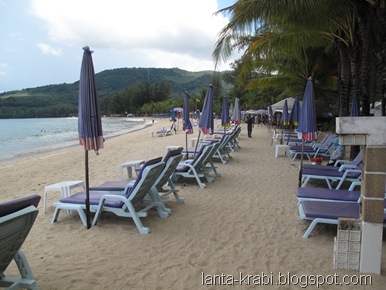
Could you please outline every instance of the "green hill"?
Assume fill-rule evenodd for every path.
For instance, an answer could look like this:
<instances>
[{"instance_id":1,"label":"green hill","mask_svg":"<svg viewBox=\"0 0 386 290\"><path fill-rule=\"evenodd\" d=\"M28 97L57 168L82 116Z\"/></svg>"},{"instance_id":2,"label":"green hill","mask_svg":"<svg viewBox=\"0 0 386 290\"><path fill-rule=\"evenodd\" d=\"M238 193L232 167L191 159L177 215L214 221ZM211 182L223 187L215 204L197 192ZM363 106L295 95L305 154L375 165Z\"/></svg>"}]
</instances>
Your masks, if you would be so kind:
<instances>
[{"instance_id":1,"label":"green hill","mask_svg":"<svg viewBox=\"0 0 386 290\"><path fill-rule=\"evenodd\" d=\"M1 93L0 96L0 118L22 118L45 117L64 117L73 115L77 115L77 108L79 81L69 84L58 84ZM213 71L190 72L176 68L169 69L159 68L119 68L117 69L106 70L95 74L98 93L100 98L110 97L117 93L124 91L128 86L142 82L153 84L165 82L171 87L171 97L182 96L186 90L192 94L206 88L208 84L212 82L213 75Z\"/></svg>"}]
</instances>

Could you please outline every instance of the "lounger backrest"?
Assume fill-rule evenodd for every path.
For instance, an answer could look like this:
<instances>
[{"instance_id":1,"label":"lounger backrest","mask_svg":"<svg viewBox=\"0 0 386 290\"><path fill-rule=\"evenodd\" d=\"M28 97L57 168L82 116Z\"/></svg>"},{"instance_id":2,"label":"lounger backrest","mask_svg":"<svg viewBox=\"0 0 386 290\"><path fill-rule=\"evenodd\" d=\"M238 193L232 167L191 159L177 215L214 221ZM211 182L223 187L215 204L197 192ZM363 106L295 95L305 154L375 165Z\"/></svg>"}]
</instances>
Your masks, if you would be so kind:
<instances>
[{"instance_id":1,"label":"lounger backrest","mask_svg":"<svg viewBox=\"0 0 386 290\"><path fill-rule=\"evenodd\" d=\"M357 155L351 162L351 165L358 166L362 163L362 149Z\"/></svg>"},{"instance_id":2,"label":"lounger backrest","mask_svg":"<svg viewBox=\"0 0 386 290\"><path fill-rule=\"evenodd\" d=\"M209 152L210 148L208 144L205 144L201 146L200 149L191 162L189 162L191 166L192 166L195 168L199 168L202 166L202 162L203 160ZM190 170L190 168L189 167L184 165L184 162L183 162L179 164L177 168L177 171L181 172L185 172Z\"/></svg>"},{"instance_id":3,"label":"lounger backrest","mask_svg":"<svg viewBox=\"0 0 386 290\"><path fill-rule=\"evenodd\" d=\"M4 216L22 209L27 207L31 205L37 207L42 196L38 195L32 195L30 196L29 196L6 202L0 203L0 217Z\"/></svg>"},{"instance_id":4,"label":"lounger backrest","mask_svg":"<svg viewBox=\"0 0 386 290\"><path fill-rule=\"evenodd\" d=\"M158 158L147 161L144 165L127 197L134 204L143 199L150 190L155 183L163 168L165 164L162 160L162 156Z\"/></svg>"},{"instance_id":5,"label":"lounger backrest","mask_svg":"<svg viewBox=\"0 0 386 290\"><path fill-rule=\"evenodd\" d=\"M181 154L181 153L183 149L183 147L177 147L179 148L169 149L168 149L166 154L165 155L163 159L164 162L167 163L169 158L176 155Z\"/></svg>"},{"instance_id":6,"label":"lounger backrest","mask_svg":"<svg viewBox=\"0 0 386 290\"><path fill-rule=\"evenodd\" d=\"M168 181L170 177L174 172L179 163L182 159L183 155L181 153L183 149L184 148L180 147L177 149L169 150L164 159L165 165L162 171L156 181L155 184L157 188L161 187Z\"/></svg>"},{"instance_id":7,"label":"lounger backrest","mask_svg":"<svg viewBox=\"0 0 386 290\"><path fill-rule=\"evenodd\" d=\"M3 273L11 262L14 257L21 247L28 235L34 223L38 213L37 206L40 200L40 195L32 195L27 197L0 204L0 278Z\"/></svg>"}]
</instances>

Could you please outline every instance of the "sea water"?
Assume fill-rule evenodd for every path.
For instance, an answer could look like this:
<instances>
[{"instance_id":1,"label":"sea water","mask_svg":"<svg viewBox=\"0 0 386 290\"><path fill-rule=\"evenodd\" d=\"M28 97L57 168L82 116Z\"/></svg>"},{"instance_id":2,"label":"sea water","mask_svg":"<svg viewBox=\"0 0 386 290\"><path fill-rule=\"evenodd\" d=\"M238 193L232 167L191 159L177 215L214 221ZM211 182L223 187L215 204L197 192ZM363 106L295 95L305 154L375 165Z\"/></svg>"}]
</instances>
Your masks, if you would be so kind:
<instances>
[{"instance_id":1,"label":"sea water","mask_svg":"<svg viewBox=\"0 0 386 290\"><path fill-rule=\"evenodd\" d=\"M31 155L33 153L42 152L50 150L69 146L79 144L78 133L78 118L36 118L34 119L0 119L0 161L20 157ZM102 118L103 137L107 138L123 134L146 126L147 122L142 119L116 118Z\"/></svg>"}]
</instances>

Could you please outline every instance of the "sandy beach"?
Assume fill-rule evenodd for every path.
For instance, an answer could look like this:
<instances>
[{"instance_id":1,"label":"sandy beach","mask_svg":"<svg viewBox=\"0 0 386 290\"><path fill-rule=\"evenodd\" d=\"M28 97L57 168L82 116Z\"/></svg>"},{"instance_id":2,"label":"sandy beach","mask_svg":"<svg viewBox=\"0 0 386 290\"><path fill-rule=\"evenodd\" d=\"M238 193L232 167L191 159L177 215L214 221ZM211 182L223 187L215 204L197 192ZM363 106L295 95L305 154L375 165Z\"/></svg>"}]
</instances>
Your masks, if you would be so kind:
<instances>
[{"instance_id":1,"label":"sandy beach","mask_svg":"<svg viewBox=\"0 0 386 290\"><path fill-rule=\"evenodd\" d=\"M86 230L76 213L67 214L61 211L57 224L50 224L54 209L51 204L61 198L59 193L49 192L47 202L47 213L43 214L43 194L45 186L62 181L84 179L84 152L80 146L63 149L1 164L0 202L9 200L35 193L42 196L37 219L23 247L40 289L255 289L278 289L281 282L283 289L316 288L311 279L319 274L320 289L386 289L386 239L384 233L381 275L371 274L371 285L365 285L365 281L360 282L360 272L333 269L333 249L336 225L318 225L307 240L302 237L310 222L299 220L295 191L297 186L299 161L291 161L282 154L278 158L274 158L274 148L271 144L272 133L265 127L254 126L252 138L247 137L246 124L242 124L242 132L239 139L241 149L232 153L232 158L228 164L216 163L222 176L217 178L204 189L200 189L194 181L185 181L176 183L186 203L178 205L173 197L164 203L173 211L167 219L161 219L154 210L141 222L152 230L149 235L140 235L131 219L117 217L111 214L104 214L96 227ZM92 151L89 155L90 186L97 185L107 180L120 179L119 164L130 160L149 159L165 155L167 145L185 146L185 135L180 122L177 135L162 137L152 137L152 132L171 126L168 120L157 119L154 125L138 131L106 140L105 146L97 157ZM13 264L7 273L16 274L16 268ZM194 127L195 132L187 138L197 137L199 131ZM261 286L254 285L259 277ZM213 280L214 275L218 275L217 280Z\"/></svg>"}]
</instances>

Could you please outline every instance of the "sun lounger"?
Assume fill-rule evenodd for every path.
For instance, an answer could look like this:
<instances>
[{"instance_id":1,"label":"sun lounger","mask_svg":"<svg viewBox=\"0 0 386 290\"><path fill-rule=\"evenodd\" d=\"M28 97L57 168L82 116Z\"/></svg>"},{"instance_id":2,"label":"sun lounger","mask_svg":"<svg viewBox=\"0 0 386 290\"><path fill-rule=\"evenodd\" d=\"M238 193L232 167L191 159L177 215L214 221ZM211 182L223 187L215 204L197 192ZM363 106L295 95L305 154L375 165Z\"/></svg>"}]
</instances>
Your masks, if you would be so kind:
<instances>
[{"instance_id":1,"label":"sun lounger","mask_svg":"<svg viewBox=\"0 0 386 290\"><path fill-rule=\"evenodd\" d=\"M26 258L21 248L33 225L38 214L37 207L41 197L38 195L32 195L27 197L14 200L8 202L0 203L0 288L7 287L7 289L39 289L34 276ZM4 273L12 261L13 259L16 263L17 268L20 274L20 277L9 277Z\"/></svg>"},{"instance_id":2,"label":"sun lounger","mask_svg":"<svg viewBox=\"0 0 386 290\"><path fill-rule=\"evenodd\" d=\"M303 187L305 188L297 188L296 193L297 198L299 202L307 200L318 200L342 202L358 202L360 198L360 191L348 190L337 190L333 189L323 188Z\"/></svg>"},{"instance_id":3,"label":"sun lounger","mask_svg":"<svg viewBox=\"0 0 386 290\"><path fill-rule=\"evenodd\" d=\"M331 182L335 182L339 181L339 182L335 189L340 189L341 185L346 181L352 182L361 181L361 177L362 171L361 169L354 169L340 170L336 171L336 170L313 169L308 168L302 170L302 183L301 187L305 187L310 180L313 179L325 180L325 181L330 189L332 189Z\"/></svg>"},{"instance_id":4,"label":"sun lounger","mask_svg":"<svg viewBox=\"0 0 386 290\"><path fill-rule=\"evenodd\" d=\"M178 203L183 203L184 199L179 196L179 189L176 188L171 178L177 166L181 160L183 156L181 153L183 148L181 147L177 148L168 150L166 154L163 159L165 166L160 174L158 179L155 184L157 191L155 194L158 194L162 200L166 200L170 194L173 194L175 198ZM123 192L127 187L134 184L134 181L129 182L120 180L114 181L107 181L99 185L94 187L90 187L90 190L95 191L119 191Z\"/></svg>"},{"instance_id":5,"label":"sun lounger","mask_svg":"<svg viewBox=\"0 0 386 290\"><path fill-rule=\"evenodd\" d=\"M327 138L323 139L321 143L317 143L310 146L305 146L302 150L301 146L290 146L287 152L288 152L288 156L294 160L303 153L310 161L311 157L315 157L319 155L322 156L330 156L331 154L331 149L333 145L333 139L337 136L332 134L327 136Z\"/></svg>"},{"instance_id":6,"label":"sun lounger","mask_svg":"<svg viewBox=\"0 0 386 290\"><path fill-rule=\"evenodd\" d=\"M90 211L95 213L92 225L96 225L103 211L111 212L118 216L132 218L137 228L141 234L148 234L151 230L143 225L139 217L146 217L149 209L155 207L160 217L164 218L169 215L160 199L151 190L158 178L165 164L162 160L162 157L146 161L132 187L128 186L124 192L90 191ZM79 192L54 204L55 210L52 223L56 222L61 209L76 210L78 213L84 225L86 225L86 219L84 211L85 207L85 192ZM143 206L143 201L146 196L150 196L152 202L148 202ZM136 207L141 207L141 210L136 210Z\"/></svg>"},{"instance_id":7,"label":"sun lounger","mask_svg":"<svg viewBox=\"0 0 386 290\"><path fill-rule=\"evenodd\" d=\"M317 223L334 224L338 224L338 218L346 218L359 219L360 205L361 204L353 202L342 202L320 201L310 200L308 201L302 201L299 205L299 215L301 219L306 220L311 220L311 223L307 229L303 236L304 239L308 238L311 233L315 227ZM386 221L386 216L384 218ZM385 203L386 206L386 200Z\"/></svg>"},{"instance_id":8,"label":"sun lounger","mask_svg":"<svg viewBox=\"0 0 386 290\"><path fill-rule=\"evenodd\" d=\"M360 169L362 165L362 151L360 151L356 157L351 161L347 160L337 160L334 165L334 166L321 165L303 164L303 169L317 169L341 171L348 169Z\"/></svg>"},{"instance_id":9,"label":"sun lounger","mask_svg":"<svg viewBox=\"0 0 386 290\"><path fill-rule=\"evenodd\" d=\"M200 148L198 152L192 160L182 160L177 167L173 176L173 180L177 180L181 177L188 178L194 178L197 182L201 189L206 187L205 183L201 181L201 178L205 178L207 182L213 182L213 178L209 174L211 170L207 169L203 162L207 159L206 158L210 153L212 148L207 144L203 144Z\"/></svg>"}]
</instances>

